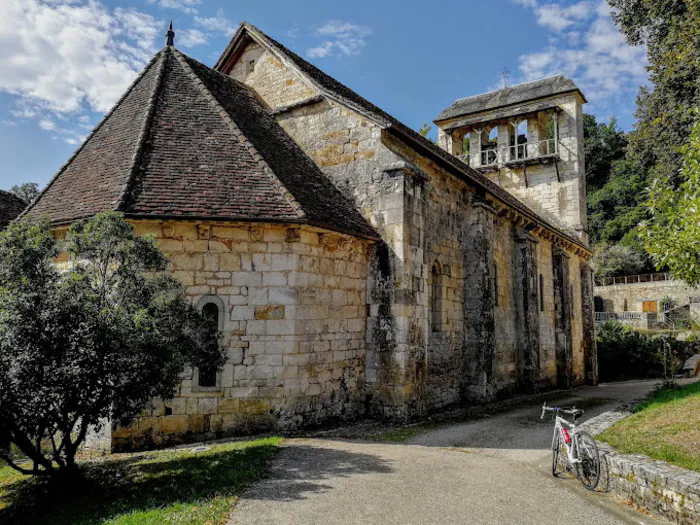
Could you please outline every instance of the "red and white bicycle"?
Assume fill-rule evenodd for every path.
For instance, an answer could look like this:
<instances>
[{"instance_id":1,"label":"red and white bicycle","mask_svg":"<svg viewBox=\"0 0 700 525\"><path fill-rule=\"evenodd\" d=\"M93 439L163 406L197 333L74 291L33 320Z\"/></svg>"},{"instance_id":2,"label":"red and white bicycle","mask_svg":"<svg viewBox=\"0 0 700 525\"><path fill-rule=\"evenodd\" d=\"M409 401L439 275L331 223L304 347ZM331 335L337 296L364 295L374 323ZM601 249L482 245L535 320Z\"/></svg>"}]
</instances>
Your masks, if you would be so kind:
<instances>
[{"instance_id":1,"label":"red and white bicycle","mask_svg":"<svg viewBox=\"0 0 700 525\"><path fill-rule=\"evenodd\" d=\"M598 449L594 438L588 433L577 428L576 421L585 411L576 408L548 407L545 402L542 408L541 419L545 418L545 413L549 412L553 413L555 422L554 433L552 443L553 458L552 463L552 472L555 477L568 469L576 473L577 477L587 489L594 490L598 484L600 476L600 459ZM559 414L567 414L572 416L573 423L562 418Z\"/></svg>"}]
</instances>

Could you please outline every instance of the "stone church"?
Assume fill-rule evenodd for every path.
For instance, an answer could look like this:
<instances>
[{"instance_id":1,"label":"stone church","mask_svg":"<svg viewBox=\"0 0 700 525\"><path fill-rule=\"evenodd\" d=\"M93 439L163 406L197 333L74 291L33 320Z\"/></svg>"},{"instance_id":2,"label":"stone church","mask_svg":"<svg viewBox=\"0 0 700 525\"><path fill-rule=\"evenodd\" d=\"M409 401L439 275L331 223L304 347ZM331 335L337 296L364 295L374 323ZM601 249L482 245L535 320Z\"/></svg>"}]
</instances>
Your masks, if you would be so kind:
<instances>
[{"instance_id":1,"label":"stone church","mask_svg":"<svg viewBox=\"0 0 700 525\"><path fill-rule=\"evenodd\" d=\"M69 224L106 210L120 210L140 234L153 234L171 260L171 270L193 302L218 320L229 359L220 371L185 370L177 398L157 401L129 427L113 427L101 438L113 450L268 430L281 430L361 417L409 418L452 405L482 403L516 394L597 382L592 283L587 242L582 109L585 97L571 80L558 76L456 101L436 118L440 142L434 144L250 24L243 23L212 69L177 51L171 27L167 42L30 207L24 217L48 217L60 236Z\"/></svg>"}]
</instances>

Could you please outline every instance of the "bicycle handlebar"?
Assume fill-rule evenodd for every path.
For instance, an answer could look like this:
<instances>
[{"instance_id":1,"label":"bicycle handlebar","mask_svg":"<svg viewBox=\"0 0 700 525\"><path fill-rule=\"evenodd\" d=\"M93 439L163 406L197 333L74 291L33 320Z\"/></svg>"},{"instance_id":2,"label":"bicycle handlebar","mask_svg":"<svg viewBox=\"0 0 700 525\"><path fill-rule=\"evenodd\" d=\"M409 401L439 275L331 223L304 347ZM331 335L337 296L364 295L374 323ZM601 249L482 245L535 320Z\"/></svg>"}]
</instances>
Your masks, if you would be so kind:
<instances>
[{"instance_id":1,"label":"bicycle handlebar","mask_svg":"<svg viewBox=\"0 0 700 525\"><path fill-rule=\"evenodd\" d=\"M545 401L542 407L541 415L540 419L544 419L545 413L550 412L568 414L576 416L583 414L585 412L581 409L578 409L574 407L567 409L559 407L548 407Z\"/></svg>"}]
</instances>

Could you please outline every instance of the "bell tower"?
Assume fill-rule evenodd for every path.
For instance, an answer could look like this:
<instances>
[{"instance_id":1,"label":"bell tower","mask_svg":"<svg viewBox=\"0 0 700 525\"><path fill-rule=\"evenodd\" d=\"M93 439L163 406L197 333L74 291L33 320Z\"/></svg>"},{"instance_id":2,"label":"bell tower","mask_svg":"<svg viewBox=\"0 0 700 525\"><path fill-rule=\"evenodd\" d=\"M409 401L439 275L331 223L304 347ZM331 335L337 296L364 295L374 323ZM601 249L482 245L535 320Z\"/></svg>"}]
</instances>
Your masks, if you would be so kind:
<instances>
[{"instance_id":1,"label":"bell tower","mask_svg":"<svg viewBox=\"0 0 700 525\"><path fill-rule=\"evenodd\" d=\"M441 112L435 122L439 129L439 145L444 149L513 194L542 216L584 242L588 241L583 126L583 104L588 101L573 81L562 75L508 87L495 91L458 100Z\"/></svg>"}]
</instances>

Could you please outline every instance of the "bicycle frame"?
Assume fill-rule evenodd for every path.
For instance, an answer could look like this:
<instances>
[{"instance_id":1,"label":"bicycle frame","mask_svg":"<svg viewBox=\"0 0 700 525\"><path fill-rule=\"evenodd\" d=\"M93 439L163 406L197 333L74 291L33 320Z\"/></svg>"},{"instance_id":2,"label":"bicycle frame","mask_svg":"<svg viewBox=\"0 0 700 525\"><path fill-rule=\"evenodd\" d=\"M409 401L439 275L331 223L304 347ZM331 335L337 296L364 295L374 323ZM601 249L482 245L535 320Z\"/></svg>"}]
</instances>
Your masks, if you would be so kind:
<instances>
[{"instance_id":1,"label":"bicycle frame","mask_svg":"<svg viewBox=\"0 0 700 525\"><path fill-rule=\"evenodd\" d=\"M578 451L576 448L577 439L576 441L575 437L578 431L575 423L572 423L564 419L557 414L555 417L555 425L551 448L553 451L556 444L557 436L559 436L566 451L566 459L568 464L573 468L574 465L582 462L578 457ZM569 431L570 440L567 444L562 431L565 427L568 433Z\"/></svg>"}]
</instances>

